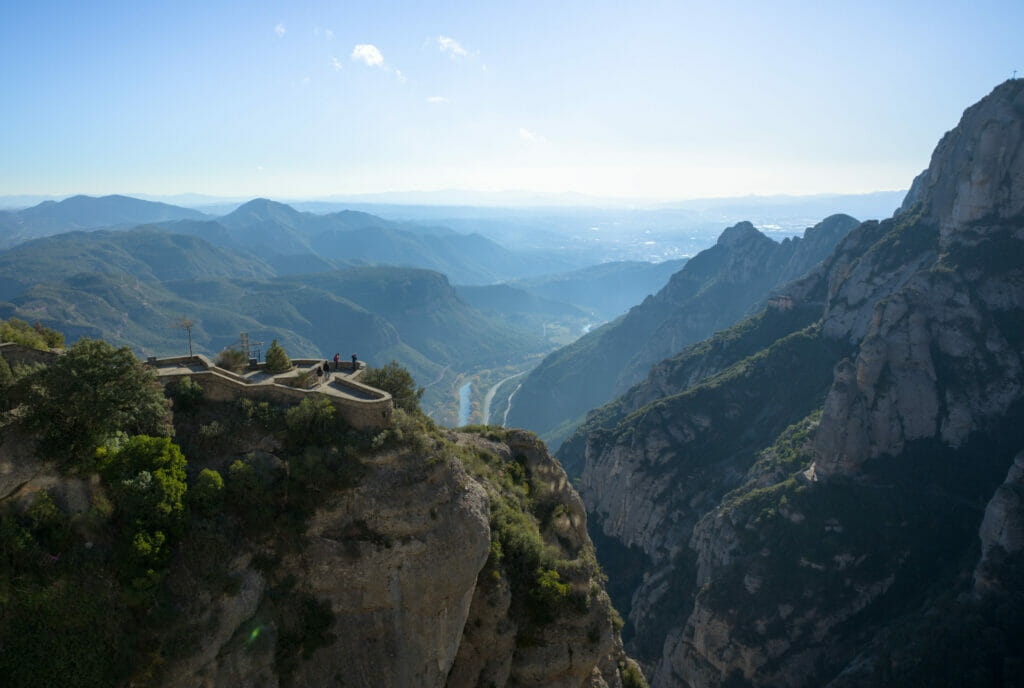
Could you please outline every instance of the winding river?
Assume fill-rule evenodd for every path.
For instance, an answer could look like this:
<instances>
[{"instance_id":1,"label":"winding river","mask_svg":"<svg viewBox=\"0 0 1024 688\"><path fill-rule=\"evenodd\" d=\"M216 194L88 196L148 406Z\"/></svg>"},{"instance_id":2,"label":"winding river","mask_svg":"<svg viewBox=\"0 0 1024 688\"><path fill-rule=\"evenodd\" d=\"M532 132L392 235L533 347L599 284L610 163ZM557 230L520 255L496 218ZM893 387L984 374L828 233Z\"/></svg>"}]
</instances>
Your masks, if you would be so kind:
<instances>
[{"instance_id":1,"label":"winding river","mask_svg":"<svg viewBox=\"0 0 1024 688\"><path fill-rule=\"evenodd\" d=\"M458 425L461 426L468 424L469 418L471 412L470 397L471 383L467 382L459 388L459 406Z\"/></svg>"}]
</instances>

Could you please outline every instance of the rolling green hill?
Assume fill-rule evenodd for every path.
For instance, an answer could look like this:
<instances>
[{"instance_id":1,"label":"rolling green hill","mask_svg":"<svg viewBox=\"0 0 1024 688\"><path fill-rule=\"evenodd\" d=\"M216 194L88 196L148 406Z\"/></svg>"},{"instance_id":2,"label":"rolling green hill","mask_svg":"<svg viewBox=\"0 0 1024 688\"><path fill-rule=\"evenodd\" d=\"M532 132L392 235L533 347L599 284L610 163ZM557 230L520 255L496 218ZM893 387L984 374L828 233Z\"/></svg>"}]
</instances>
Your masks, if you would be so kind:
<instances>
[{"instance_id":1,"label":"rolling green hill","mask_svg":"<svg viewBox=\"0 0 1024 688\"><path fill-rule=\"evenodd\" d=\"M247 278L264 278L274 276L275 270L261 259L217 247L198 237L172 234L153 228L139 228L128 231L78 231L34 240L0 253L0 299L11 299L33 284L70 277L79 273L102 272L121 274L149 281L161 281L202 277Z\"/></svg>"}]
</instances>

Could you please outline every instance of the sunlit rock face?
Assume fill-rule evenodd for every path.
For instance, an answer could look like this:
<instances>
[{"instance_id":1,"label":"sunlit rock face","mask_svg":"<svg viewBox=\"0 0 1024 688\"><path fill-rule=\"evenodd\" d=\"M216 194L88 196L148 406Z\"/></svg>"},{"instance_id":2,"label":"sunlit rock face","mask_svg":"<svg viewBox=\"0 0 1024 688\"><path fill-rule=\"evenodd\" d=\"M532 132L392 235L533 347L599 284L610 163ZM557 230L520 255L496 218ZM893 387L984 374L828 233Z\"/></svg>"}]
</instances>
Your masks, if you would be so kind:
<instances>
[{"instance_id":1,"label":"sunlit rock face","mask_svg":"<svg viewBox=\"0 0 1024 688\"><path fill-rule=\"evenodd\" d=\"M831 685L836 688L935 681L939 657L951 654L957 632L988 640L972 652L1012 653L1013 603L1007 593L1021 565L1021 415L1024 391L1024 81L1009 81L965 113L958 127L946 135L894 218L862 224L846 236L824 263L771 300L765 313L661 362L626 395L597 411L559 453L584 465L580 488L595 528L622 549L603 547L608 575L628 577L631 587L616 600L628 613L632 628L625 644L658 687L777 686ZM928 645L920 640L943 590L960 597ZM972 561L980 534L983 559ZM978 617L981 604L1001 611Z\"/></svg>"},{"instance_id":2,"label":"sunlit rock face","mask_svg":"<svg viewBox=\"0 0 1024 688\"><path fill-rule=\"evenodd\" d=\"M861 341L856 359L837 368L836 382L828 397L816 446L819 475L850 473L865 459L900 452L908 441L936 437L956 447L987 419L1005 412L1024 389L1019 344L1006 318L1024 307L1024 285L1014 258L1024 237L1024 89L1019 82L1008 82L965 112L959 126L944 136L893 223L892 235L855 259L839 260L829 285L829 301L823 321L826 333Z\"/></svg>"}]
</instances>

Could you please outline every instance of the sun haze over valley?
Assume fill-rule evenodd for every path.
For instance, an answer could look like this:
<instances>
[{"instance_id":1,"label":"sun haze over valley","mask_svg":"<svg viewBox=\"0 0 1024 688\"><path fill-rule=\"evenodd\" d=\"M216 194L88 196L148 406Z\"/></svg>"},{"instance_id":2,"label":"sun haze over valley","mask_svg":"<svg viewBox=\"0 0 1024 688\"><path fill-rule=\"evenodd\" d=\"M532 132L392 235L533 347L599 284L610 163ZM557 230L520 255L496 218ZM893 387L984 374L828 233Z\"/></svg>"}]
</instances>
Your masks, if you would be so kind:
<instances>
[{"instance_id":1,"label":"sun haze over valley","mask_svg":"<svg viewBox=\"0 0 1024 688\"><path fill-rule=\"evenodd\" d=\"M1024 686L1024 75L1021 3L576 2L323 2L18 3L0 13L0 407L0 673L11 686L308 686L652 688Z\"/></svg>"}]
</instances>

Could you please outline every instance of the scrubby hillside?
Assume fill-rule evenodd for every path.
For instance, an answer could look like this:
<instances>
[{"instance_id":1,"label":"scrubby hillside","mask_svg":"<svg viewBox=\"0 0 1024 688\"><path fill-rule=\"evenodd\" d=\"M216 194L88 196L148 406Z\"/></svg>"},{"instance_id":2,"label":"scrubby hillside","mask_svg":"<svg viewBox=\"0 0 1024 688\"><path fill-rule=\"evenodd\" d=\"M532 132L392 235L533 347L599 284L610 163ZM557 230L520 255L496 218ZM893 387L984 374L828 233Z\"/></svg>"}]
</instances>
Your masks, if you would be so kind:
<instances>
[{"instance_id":1,"label":"scrubby hillside","mask_svg":"<svg viewBox=\"0 0 1024 688\"><path fill-rule=\"evenodd\" d=\"M848 235L821 268L774 298L764 312L653 367L646 380L595 414L558 452L564 464L582 468L581 488L618 601L628 609L627 647L641 658L655 686L999 686L1024 684L1022 567L1024 518L1019 499L1024 399L1024 81L1008 81L964 114L959 126L944 137L898 213L891 220L864 223Z\"/></svg>"},{"instance_id":2,"label":"scrubby hillside","mask_svg":"<svg viewBox=\"0 0 1024 688\"><path fill-rule=\"evenodd\" d=\"M410 402L386 431L368 435L344 426L326 399L286 407L248 400L212 401L187 377L164 392L130 352L95 340L80 340L63 355L18 349L0 380L6 411L0 423L0 671L10 686L80 685L227 686L474 686L479 685L640 686L644 680L620 647L620 622L606 595L580 501L560 468L536 437L526 432L450 432L437 429Z\"/></svg>"}]
</instances>

